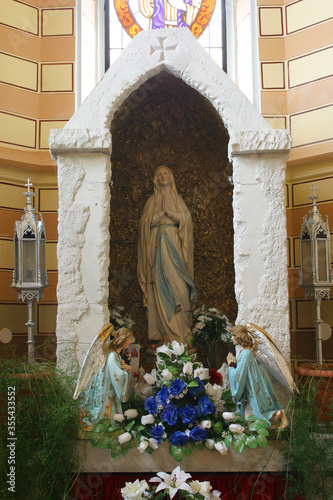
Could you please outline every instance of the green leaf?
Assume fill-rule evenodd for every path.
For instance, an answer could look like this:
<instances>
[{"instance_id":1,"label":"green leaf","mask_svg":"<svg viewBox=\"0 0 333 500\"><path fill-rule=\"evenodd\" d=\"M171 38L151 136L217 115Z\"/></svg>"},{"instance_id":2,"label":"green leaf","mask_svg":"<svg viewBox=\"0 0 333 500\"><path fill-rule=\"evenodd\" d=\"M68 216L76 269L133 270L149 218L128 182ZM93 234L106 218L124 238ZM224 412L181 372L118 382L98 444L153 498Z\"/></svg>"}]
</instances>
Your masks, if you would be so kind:
<instances>
[{"instance_id":1,"label":"green leaf","mask_svg":"<svg viewBox=\"0 0 333 500\"><path fill-rule=\"evenodd\" d=\"M202 441L200 442L195 444L196 448L200 450L204 449L205 447L204 441L203 443Z\"/></svg>"},{"instance_id":2,"label":"green leaf","mask_svg":"<svg viewBox=\"0 0 333 500\"><path fill-rule=\"evenodd\" d=\"M135 420L132 420L132 421L128 423L125 427L125 430L129 432L135 423Z\"/></svg>"},{"instance_id":3,"label":"green leaf","mask_svg":"<svg viewBox=\"0 0 333 500\"><path fill-rule=\"evenodd\" d=\"M104 420L100 421L93 427L92 432L94 433L98 433L105 432L108 427L110 424L110 420L106 419L102 419Z\"/></svg>"},{"instance_id":4,"label":"green leaf","mask_svg":"<svg viewBox=\"0 0 333 500\"><path fill-rule=\"evenodd\" d=\"M115 448L111 449L111 457L115 459L121 456L122 452L122 449L120 444L118 444Z\"/></svg>"},{"instance_id":5,"label":"green leaf","mask_svg":"<svg viewBox=\"0 0 333 500\"><path fill-rule=\"evenodd\" d=\"M267 443L267 440L265 436L260 434L256 437L258 446L262 447L266 447Z\"/></svg>"},{"instance_id":6,"label":"green leaf","mask_svg":"<svg viewBox=\"0 0 333 500\"><path fill-rule=\"evenodd\" d=\"M236 422L242 425L246 425L247 424L247 420L245 418L238 416L236 418Z\"/></svg>"},{"instance_id":7,"label":"green leaf","mask_svg":"<svg viewBox=\"0 0 333 500\"><path fill-rule=\"evenodd\" d=\"M158 370L161 371L163 371L164 367L164 365L162 364L157 363L157 365L156 365Z\"/></svg>"},{"instance_id":8,"label":"green leaf","mask_svg":"<svg viewBox=\"0 0 333 500\"><path fill-rule=\"evenodd\" d=\"M106 434L97 434L97 438L92 438L91 442L92 446L99 446L97 447L103 448L107 447L110 442L110 437Z\"/></svg>"},{"instance_id":9,"label":"green leaf","mask_svg":"<svg viewBox=\"0 0 333 500\"><path fill-rule=\"evenodd\" d=\"M257 431L257 433L264 436L268 436L269 435L269 431L265 428L259 428Z\"/></svg>"},{"instance_id":10,"label":"green leaf","mask_svg":"<svg viewBox=\"0 0 333 500\"><path fill-rule=\"evenodd\" d=\"M178 369L172 365L170 366L168 366L168 370L174 375L178 375L179 371L179 369Z\"/></svg>"},{"instance_id":11,"label":"green leaf","mask_svg":"<svg viewBox=\"0 0 333 500\"><path fill-rule=\"evenodd\" d=\"M197 381L195 380L193 380L187 384L187 387L198 387L199 385Z\"/></svg>"},{"instance_id":12,"label":"green leaf","mask_svg":"<svg viewBox=\"0 0 333 500\"><path fill-rule=\"evenodd\" d=\"M110 449L115 449L117 447L118 443L118 439L116 438L111 438L107 446Z\"/></svg>"},{"instance_id":13,"label":"green leaf","mask_svg":"<svg viewBox=\"0 0 333 500\"><path fill-rule=\"evenodd\" d=\"M220 435L222 433L223 427L223 423L220 421L216 422L212 425L212 428L215 434Z\"/></svg>"},{"instance_id":14,"label":"green leaf","mask_svg":"<svg viewBox=\"0 0 333 500\"><path fill-rule=\"evenodd\" d=\"M193 366L193 372L198 368L200 364L198 363L194 363Z\"/></svg>"},{"instance_id":15,"label":"green leaf","mask_svg":"<svg viewBox=\"0 0 333 500\"><path fill-rule=\"evenodd\" d=\"M224 442L227 447L229 447L231 445L232 441L232 439L233 439L231 434L229 434L224 438Z\"/></svg>"},{"instance_id":16,"label":"green leaf","mask_svg":"<svg viewBox=\"0 0 333 500\"><path fill-rule=\"evenodd\" d=\"M243 442L240 442L242 441L238 439L233 442L233 446L236 451L240 453L243 451L244 447L245 446Z\"/></svg>"},{"instance_id":17,"label":"green leaf","mask_svg":"<svg viewBox=\"0 0 333 500\"><path fill-rule=\"evenodd\" d=\"M153 453L154 449L148 446L145 451L147 453L151 455Z\"/></svg>"},{"instance_id":18,"label":"green leaf","mask_svg":"<svg viewBox=\"0 0 333 500\"><path fill-rule=\"evenodd\" d=\"M245 442L245 446L246 444L249 448L254 449L257 447L257 440L255 436L248 436Z\"/></svg>"},{"instance_id":19,"label":"green leaf","mask_svg":"<svg viewBox=\"0 0 333 500\"><path fill-rule=\"evenodd\" d=\"M264 419L256 419L256 422L262 426L266 428L269 428L271 424Z\"/></svg>"},{"instance_id":20,"label":"green leaf","mask_svg":"<svg viewBox=\"0 0 333 500\"><path fill-rule=\"evenodd\" d=\"M182 448L174 445L170 445L169 452L170 450L170 453L176 461L181 462L183 458L183 453Z\"/></svg>"},{"instance_id":21,"label":"green leaf","mask_svg":"<svg viewBox=\"0 0 333 500\"><path fill-rule=\"evenodd\" d=\"M182 446L183 453L186 455L190 455L191 454L194 447L194 445L192 441L187 441L189 442Z\"/></svg>"},{"instance_id":22,"label":"green leaf","mask_svg":"<svg viewBox=\"0 0 333 500\"><path fill-rule=\"evenodd\" d=\"M157 354L159 358L165 362L167 361L170 362L170 359L168 355L162 352L158 352L158 354Z\"/></svg>"},{"instance_id":23,"label":"green leaf","mask_svg":"<svg viewBox=\"0 0 333 500\"><path fill-rule=\"evenodd\" d=\"M243 433L235 437L236 440L244 444L245 444L247 438L246 434Z\"/></svg>"}]
</instances>

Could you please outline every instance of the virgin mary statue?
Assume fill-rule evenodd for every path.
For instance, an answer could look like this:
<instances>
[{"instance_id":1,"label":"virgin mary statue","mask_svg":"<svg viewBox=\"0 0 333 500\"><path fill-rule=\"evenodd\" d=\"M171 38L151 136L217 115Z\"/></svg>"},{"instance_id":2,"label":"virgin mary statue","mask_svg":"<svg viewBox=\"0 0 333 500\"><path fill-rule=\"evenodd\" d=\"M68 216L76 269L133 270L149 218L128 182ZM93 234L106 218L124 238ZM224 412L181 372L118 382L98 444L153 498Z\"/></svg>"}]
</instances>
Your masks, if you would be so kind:
<instances>
[{"instance_id":1,"label":"virgin mary statue","mask_svg":"<svg viewBox=\"0 0 333 500\"><path fill-rule=\"evenodd\" d=\"M191 215L185 203L177 192L173 175L168 167L161 166L156 169L154 180L154 194L148 200L144 208L140 222L140 230L138 252L138 278L143 294L143 303L148 311L148 333L149 339L161 339L176 340L181 343L188 338L192 323L192 310L197 300L197 292L194 284L193 245L193 231Z\"/></svg>"}]
</instances>

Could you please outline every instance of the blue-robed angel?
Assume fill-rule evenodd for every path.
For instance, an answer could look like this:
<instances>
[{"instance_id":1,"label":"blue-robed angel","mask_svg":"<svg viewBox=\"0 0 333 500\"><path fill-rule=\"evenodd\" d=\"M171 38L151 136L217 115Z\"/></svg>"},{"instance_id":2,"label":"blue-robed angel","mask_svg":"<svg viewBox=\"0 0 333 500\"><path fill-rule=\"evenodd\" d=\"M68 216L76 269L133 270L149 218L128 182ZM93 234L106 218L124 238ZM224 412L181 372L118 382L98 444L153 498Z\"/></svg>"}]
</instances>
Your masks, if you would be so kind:
<instances>
[{"instance_id":1,"label":"blue-robed angel","mask_svg":"<svg viewBox=\"0 0 333 500\"><path fill-rule=\"evenodd\" d=\"M294 383L288 368L276 346L266 333L254 325L248 324L247 326L237 325L231 328L233 344L238 346L237 360L230 352L227 358L229 368L229 377L231 390L234 401L239 404L240 414L246 418L250 416L264 419L271 424L271 429L278 428L284 428L287 424L284 410L276 395L266 368L265 363L281 383L290 390L294 390ZM256 354L261 350L260 355Z\"/></svg>"},{"instance_id":2,"label":"blue-robed angel","mask_svg":"<svg viewBox=\"0 0 333 500\"><path fill-rule=\"evenodd\" d=\"M126 328L121 328L113 333L113 324L107 324L97 335L93 341L85 357L78 379L74 395L74 400L80 396L83 415L82 421L86 424L87 428L92 426L101 419L106 418L110 419L116 414L122 413L122 408L121 403L125 402L129 399L132 376L132 368L123 361L120 354L122 349L126 349L133 340L131 331ZM113 337L108 346L105 344L112 332Z\"/></svg>"}]
</instances>

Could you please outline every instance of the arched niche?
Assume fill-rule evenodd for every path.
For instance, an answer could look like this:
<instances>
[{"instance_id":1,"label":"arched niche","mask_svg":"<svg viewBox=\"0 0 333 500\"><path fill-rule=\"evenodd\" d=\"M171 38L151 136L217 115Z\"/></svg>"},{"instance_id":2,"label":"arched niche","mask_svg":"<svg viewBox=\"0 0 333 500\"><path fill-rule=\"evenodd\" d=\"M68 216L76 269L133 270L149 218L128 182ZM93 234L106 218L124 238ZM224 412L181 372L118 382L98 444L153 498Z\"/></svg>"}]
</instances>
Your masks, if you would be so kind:
<instances>
[{"instance_id":1,"label":"arched niche","mask_svg":"<svg viewBox=\"0 0 333 500\"><path fill-rule=\"evenodd\" d=\"M274 131L230 79L215 63L187 29L157 30L141 32L130 44L62 130L51 130L49 142L51 153L57 164L59 195L58 281L57 350L59 364L70 371L72 362L77 367L97 331L108 321L110 224L110 204L113 136L117 135L117 127L112 128L112 124L122 105L133 109L139 104L129 98L136 91L136 98L155 77L164 71L198 93L214 111L219 117L219 126L224 126L229 137L228 158L232 165L235 293L238 311L237 322L251 321L268 330L288 360L289 354L289 338L285 198L285 167L290 148L290 138L287 131ZM147 179L147 193L151 181ZM197 189L203 189L201 180Z\"/></svg>"},{"instance_id":2,"label":"arched niche","mask_svg":"<svg viewBox=\"0 0 333 500\"><path fill-rule=\"evenodd\" d=\"M146 313L142 305L142 294L136 274L139 220L146 201L153 192L153 182L154 170L160 165L167 165L173 171L178 192L184 200L192 215L194 235L195 281L199 296L199 303L221 309L231 320L235 320L237 313L234 284L232 185L230 179L232 168L228 158L229 135L218 113L207 99L180 79L167 72L163 71L145 82L125 100L114 115L111 125L112 145L111 161L112 169L110 233L110 304L125 306L127 312L141 324L135 336L144 347L148 340Z\"/></svg>"}]
</instances>

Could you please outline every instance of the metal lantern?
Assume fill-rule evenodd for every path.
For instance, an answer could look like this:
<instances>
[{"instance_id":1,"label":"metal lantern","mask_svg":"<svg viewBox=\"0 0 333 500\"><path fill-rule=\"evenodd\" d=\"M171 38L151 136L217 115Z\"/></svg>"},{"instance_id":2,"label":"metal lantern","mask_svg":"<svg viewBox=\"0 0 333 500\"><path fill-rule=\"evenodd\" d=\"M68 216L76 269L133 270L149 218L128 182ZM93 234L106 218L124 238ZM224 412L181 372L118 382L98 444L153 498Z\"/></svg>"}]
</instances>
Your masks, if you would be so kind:
<instances>
[{"instance_id":1,"label":"metal lantern","mask_svg":"<svg viewBox=\"0 0 333 500\"><path fill-rule=\"evenodd\" d=\"M329 300L330 288L333 284L332 277L332 271L330 265L330 235L328 222L328 218L326 215L326 222L323 221L316 204L318 197L315 193L316 188L312 182L312 193L309 197L312 201L312 205L310 211L310 217L304 216L300 236L301 267L299 279L299 285L303 287L305 291L305 297L309 297L316 301L316 347L317 363L322 365L322 324L323 322L320 317L321 300L325 298Z\"/></svg>"},{"instance_id":2,"label":"metal lantern","mask_svg":"<svg viewBox=\"0 0 333 500\"><path fill-rule=\"evenodd\" d=\"M27 198L25 212L20 221L15 221L14 236L15 261L12 287L16 288L18 292L18 300L27 301L28 307L28 321L26 324L28 327L28 354L30 362L34 360L34 334L33 307L33 301L42 299L44 290L48 285L47 273L45 264L46 248L46 239L44 223L40 214L40 222L34 212L33 202L34 192L29 190L33 186L29 179L25 185L28 189L24 194Z\"/></svg>"}]
</instances>

